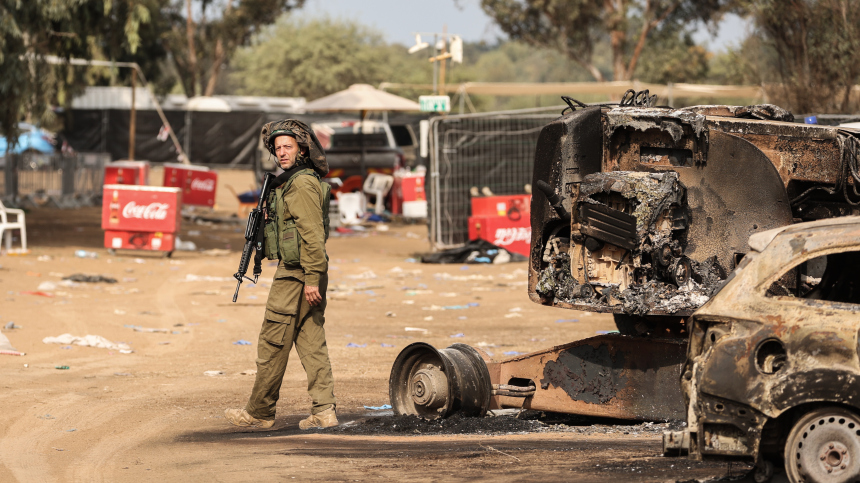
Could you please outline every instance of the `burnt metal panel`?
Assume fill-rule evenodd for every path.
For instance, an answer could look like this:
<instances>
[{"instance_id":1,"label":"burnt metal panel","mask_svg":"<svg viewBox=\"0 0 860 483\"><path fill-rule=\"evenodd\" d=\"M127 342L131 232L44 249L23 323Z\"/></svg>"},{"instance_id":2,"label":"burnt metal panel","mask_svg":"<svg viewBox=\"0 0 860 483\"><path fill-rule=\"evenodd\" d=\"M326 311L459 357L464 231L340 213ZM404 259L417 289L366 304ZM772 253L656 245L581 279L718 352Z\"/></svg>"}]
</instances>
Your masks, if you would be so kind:
<instances>
[{"instance_id":1,"label":"burnt metal panel","mask_svg":"<svg viewBox=\"0 0 860 483\"><path fill-rule=\"evenodd\" d=\"M582 204L580 211L582 227L580 232L597 239L630 250L637 248L636 218L629 214L600 205L592 204Z\"/></svg>"}]
</instances>

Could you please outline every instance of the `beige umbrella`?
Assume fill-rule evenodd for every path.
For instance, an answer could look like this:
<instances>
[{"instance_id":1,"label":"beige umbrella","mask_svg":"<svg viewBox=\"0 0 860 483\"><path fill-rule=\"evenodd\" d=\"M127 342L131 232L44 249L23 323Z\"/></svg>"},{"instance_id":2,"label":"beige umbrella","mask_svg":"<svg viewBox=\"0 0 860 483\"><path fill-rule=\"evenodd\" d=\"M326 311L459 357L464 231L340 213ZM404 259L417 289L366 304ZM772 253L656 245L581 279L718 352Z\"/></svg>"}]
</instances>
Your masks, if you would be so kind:
<instances>
[{"instance_id":1,"label":"beige umbrella","mask_svg":"<svg viewBox=\"0 0 860 483\"><path fill-rule=\"evenodd\" d=\"M361 167L362 179L366 178L365 153L363 138L364 128L363 124L368 111L419 111L420 107L418 103L405 98L381 91L368 84L355 84L346 89L308 103L303 106L306 111L321 112L333 112L360 111L362 124L360 132L361 154Z\"/></svg>"}]
</instances>

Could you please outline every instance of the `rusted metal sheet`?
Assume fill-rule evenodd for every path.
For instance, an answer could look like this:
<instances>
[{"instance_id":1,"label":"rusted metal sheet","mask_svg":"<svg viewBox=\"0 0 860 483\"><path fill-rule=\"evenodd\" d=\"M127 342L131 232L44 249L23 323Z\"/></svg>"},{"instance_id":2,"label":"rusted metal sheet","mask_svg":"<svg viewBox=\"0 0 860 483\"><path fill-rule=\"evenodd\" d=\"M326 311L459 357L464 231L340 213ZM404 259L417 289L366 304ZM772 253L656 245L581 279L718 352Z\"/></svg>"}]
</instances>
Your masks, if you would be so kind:
<instances>
[{"instance_id":1,"label":"rusted metal sheet","mask_svg":"<svg viewBox=\"0 0 860 483\"><path fill-rule=\"evenodd\" d=\"M666 339L641 339L615 334L607 334L586 339L498 362L488 361L487 365L492 383L519 386L535 385L534 395L527 398L495 396L491 399L490 408L509 408L513 407L565 413L639 420L676 420L683 417L684 409L678 381L680 365L685 357L686 343L680 340Z\"/></svg>"}]
</instances>

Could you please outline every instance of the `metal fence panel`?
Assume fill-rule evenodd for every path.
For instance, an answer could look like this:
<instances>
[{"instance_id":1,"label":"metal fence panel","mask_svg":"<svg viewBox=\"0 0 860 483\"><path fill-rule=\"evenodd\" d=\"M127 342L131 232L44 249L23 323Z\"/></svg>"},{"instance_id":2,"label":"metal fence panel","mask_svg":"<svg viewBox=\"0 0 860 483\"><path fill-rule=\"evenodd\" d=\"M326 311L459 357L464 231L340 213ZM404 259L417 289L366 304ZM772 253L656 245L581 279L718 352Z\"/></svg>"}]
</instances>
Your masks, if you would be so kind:
<instances>
[{"instance_id":1,"label":"metal fence panel","mask_svg":"<svg viewBox=\"0 0 860 483\"><path fill-rule=\"evenodd\" d=\"M14 205L25 199L47 198L55 201L58 206L77 205L101 194L105 164L110 163L110 155L106 153L76 153L72 154L56 153L50 155L38 153L24 153L22 154L10 154L1 159L3 167L0 197Z\"/></svg>"},{"instance_id":2,"label":"metal fence panel","mask_svg":"<svg viewBox=\"0 0 860 483\"><path fill-rule=\"evenodd\" d=\"M430 238L435 250L459 245L468 241L468 219L471 211L470 190L487 188L495 195L522 194L531 182L535 150L540 132L547 123L557 118L564 105L546 108L431 118L431 153L428 185L430 189L429 204Z\"/></svg>"}]
</instances>

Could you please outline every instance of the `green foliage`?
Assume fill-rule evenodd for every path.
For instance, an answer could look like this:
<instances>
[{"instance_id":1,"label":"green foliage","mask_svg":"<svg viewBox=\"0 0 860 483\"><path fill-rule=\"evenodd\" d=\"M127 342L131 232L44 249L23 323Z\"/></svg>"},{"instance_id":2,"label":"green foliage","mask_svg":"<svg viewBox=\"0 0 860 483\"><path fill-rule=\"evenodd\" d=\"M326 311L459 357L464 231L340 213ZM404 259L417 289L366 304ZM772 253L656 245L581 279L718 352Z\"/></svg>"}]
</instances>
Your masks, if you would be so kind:
<instances>
[{"instance_id":1,"label":"green foliage","mask_svg":"<svg viewBox=\"0 0 860 483\"><path fill-rule=\"evenodd\" d=\"M636 78L644 82L661 84L676 83L700 83L707 78L709 71L709 62L711 55L704 47L695 44L688 33L679 34L673 29L663 29L649 38L638 65Z\"/></svg>"},{"instance_id":2,"label":"green foliage","mask_svg":"<svg viewBox=\"0 0 860 483\"><path fill-rule=\"evenodd\" d=\"M481 0L483 9L511 39L521 40L531 45L555 49L587 70L596 81L605 81L607 76L595 65L593 58L597 45L606 42L611 48L613 80L631 80L636 77L638 63L643 53L654 49L654 42L646 42L659 28L669 32L669 26L683 30L699 22L713 23L738 0L617 0L613 1L593 0ZM679 51L688 59L697 59L701 54L688 49ZM695 68L683 75L700 75ZM651 67L649 76L662 76Z\"/></svg>"},{"instance_id":3,"label":"green foliage","mask_svg":"<svg viewBox=\"0 0 860 483\"><path fill-rule=\"evenodd\" d=\"M238 94L268 96L298 96L315 99L346 88L355 83L377 84L381 82L428 83L432 78L432 67L423 55L409 56L404 46L386 44L379 33L351 21L326 19L300 20L285 16L271 28L263 33L252 46L239 50L232 61L230 81Z\"/></svg>"},{"instance_id":4,"label":"green foliage","mask_svg":"<svg viewBox=\"0 0 860 483\"><path fill-rule=\"evenodd\" d=\"M64 92L73 90L85 81L86 73L82 68L65 65L52 65L45 61L45 55L63 58L90 58L100 50L114 54L134 53L142 41L140 30L151 18L150 7L155 0L0 0L0 100L0 131L13 144L17 142L17 123L26 116L35 121L48 121L53 117L49 106L61 98L71 98ZM107 39L103 32L121 32Z\"/></svg>"},{"instance_id":5,"label":"green foliage","mask_svg":"<svg viewBox=\"0 0 860 483\"><path fill-rule=\"evenodd\" d=\"M248 44L257 33L277 20L283 14L304 5L304 0L173 0L173 5L162 12L169 20L171 26L162 35L161 42L170 54L174 69L187 96L214 94L223 70L237 49ZM191 10L202 12L190 22L193 41L189 42L188 36L189 22L187 16L187 2L198 5Z\"/></svg>"},{"instance_id":6,"label":"green foliage","mask_svg":"<svg viewBox=\"0 0 860 483\"><path fill-rule=\"evenodd\" d=\"M741 59L747 70L754 72L765 82L781 81L781 86L769 88L769 96L797 112L856 112L860 100L852 89L860 79L860 2L852 0L747 0L746 7L753 17L757 30L744 46L745 53L756 52ZM766 60L765 63L754 64L754 60Z\"/></svg>"}]
</instances>

